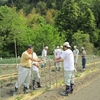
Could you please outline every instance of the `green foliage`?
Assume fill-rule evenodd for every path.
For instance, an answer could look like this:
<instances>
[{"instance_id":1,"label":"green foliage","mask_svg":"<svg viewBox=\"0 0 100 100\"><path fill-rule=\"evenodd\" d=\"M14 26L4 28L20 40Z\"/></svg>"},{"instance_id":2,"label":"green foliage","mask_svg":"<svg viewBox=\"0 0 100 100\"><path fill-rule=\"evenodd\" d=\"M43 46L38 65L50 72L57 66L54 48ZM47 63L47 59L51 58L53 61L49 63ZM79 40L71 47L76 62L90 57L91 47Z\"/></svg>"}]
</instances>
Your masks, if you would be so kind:
<instances>
[{"instance_id":1,"label":"green foliage","mask_svg":"<svg viewBox=\"0 0 100 100\"><path fill-rule=\"evenodd\" d=\"M92 10L94 14L96 21L97 28L100 28L100 0L94 0L92 4Z\"/></svg>"},{"instance_id":2,"label":"green foliage","mask_svg":"<svg viewBox=\"0 0 100 100\"><path fill-rule=\"evenodd\" d=\"M1 44L0 45L2 48L2 50L8 51L10 52L5 52L1 51L1 55L4 56L10 56L8 55L13 56L14 56L15 53L13 52L15 52L13 48L12 50L10 47L14 48L14 42L16 39L17 43L17 47L18 45L19 47L23 45L24 46L25 46L31 43L32 42L30 38L33 37L34 37L32 33L33 33L32 29L28 28L26 24L26 19L22 18L19 16L18 15L15 10L16 9L12 9L6 6L1 6L0 9L0 40ZM18 51L22 51L21 49ZM28 36L31 35L31 37ZM9 54L11 53L12 55ZM22 48L23 50L23 47ZM3 55L2 54L3 52Z\"/></svg>"},{"instance_id":3,"label":"green foliage","mask_svg":"<svg viewBox=\"0 0 100 100\"><path fill-rule=\"evenodd\" d=\"M16 63L16 59L14 58L4 58L6 59L2 58L4 59L0 60L0 64L15 64ZM17 58L17 63L20 63L20 58Z\"/></svg>"},{"instance_id":4,"label":"green foliage","mask_svg":"<svg viewBox=\"0 0 100 100\"><path fill-rule=\"evenodd\" d=\"M73 47L75 45L77 45L78 48L84 47L86 50L88 55L89 54L93 54L94 48L93 44L89 42L90 39L89 34L85 33L82 32L84 31L77 31L77 32L73 34L72 38L73 44L72 42ZM80 48L80 50L81 50L81 49Z\"/></svg>"},{"instance_id":5,"label":"green foliage","mask_svg":"<svg viewBox=\"0 0 100 100\"><path fill-rule=\"evenodd\" d=\"M73 34L73 32L77 31L77 22L78 18L79 8L77 4L77 3L74 2L74 0L65 0L65 2L63 4L62 9L58 12L56 17L55 18L55 24L57 28L58 26L59 31L64 33L66 37L66 40L70 42L71 42L72 37L71 37Z\"/></svg>"},{"instance_id":6,"label":"green foliage","mask_svg":"<svg viewBox=\"0 0 100 100\"><path fill-rule=\"evenodd\" d=\"M77 29L76 25L77 27L77 22L76 24L78 16L79 8L77 5L77 3L76 3L72 0L67 0L69 1L66 0L63 4L62 9L58 12L56 17L55 20L55 25L58 26L58 27L60 31L65 30L63 31L71 30L76 31Z\"/></svg>"},{"instance_id":7,"label":"green foliage","mask_svg":"<svg viewBox=\"0 0 100 100\"><path fill-rule=\"evenodd\" d=\"M84 31L84 33L88 33L90 36L90 41L93 43L97 41L97 38L95 34L95 27L96 29L95 19L94 15L91 9L90 8L89 4L85 2L81 1L78 3L78 4L80 8L80 10L78 22L78 29Z\"/></svg>"},{"instance_id":8,"label":"green foliage","mask_svg":"<svg viewBox=\"0 0 100 100\"><path fill-rule=\"evenodd\" d=\"M90 40L89 42L95 43L96 42L98 38L97 39L98 35L96 33L95 35L95 30L96 26L95 22L95 18L92 11L91 11L90 7L88 3L82 1L78 2L76 2L73 0L65 0L61 9L57 14L57 16L55 18L55 24L57 28L58 26L59 31L63 32L65 34L66 38L66 40L70 42L71 44L72 42L72 35L75 34L73 33L78 31L76 30L80 30L84 32L82 33L86 33L89 34Z\"/></svg>"},{"instance_id":9,"label":"green foliage","mask_svg":"<svg viewBox=\"0 0 100 100\"><path fill-rule=\"evenodd\" d=\"M21 56L22 51L25 50L26 45L30 44L34 44L34 45L37 50L35 51L39 53L37 54L40 54L44 44L44 46L49 44L49 49L48 51L51 55L53 50L57 44L56 41L60 44L66 40L66 41L70 42L70 44L74 45L79 45L79 47L83 46L87 46L85 41L87 41L87 38L89 39L88 44L88 48L92 48L94 44L98 51L100 46L99 44L100 36L100 9L99 10L100 4L100 0L51 0L0 0L0 4L3 5L8 5L12 8L10 8L6 6L1 6L0 9L0 56L15 56L15 49L14 51L15 42L16 40L17 51L17 55ZM82 38L82 44L78 39L73 38L73 35L77 33L81 33L82 33L82 37L84 37L83 34L87 35L88 33L88 37L86 37L86 39ZM54 22L56 27L55 29L54 24ZM55 35L56 32L56 37ZM52 38L52 43L51 41Z\"/></svg>"},{"instance_id":10,"label":"green foliage","mask_svg":"<svg viewBox=\"0 0 100 100\"><path fill-rule=\"evenodd\" d=\"M48 24L40 24L38 28L34 31L35 36L36 34L35 48L38 48L35 50L37 50L39 54L41 54L43 47L43 45L46 46L50 47L49 48L48 53L51 54L52 54L55 47L55 46L59 44L59 45L63 45L61 44L65 41L63 36L60 37L60 34L57 29L52 26Z\"/></svg>"}]
</instances>

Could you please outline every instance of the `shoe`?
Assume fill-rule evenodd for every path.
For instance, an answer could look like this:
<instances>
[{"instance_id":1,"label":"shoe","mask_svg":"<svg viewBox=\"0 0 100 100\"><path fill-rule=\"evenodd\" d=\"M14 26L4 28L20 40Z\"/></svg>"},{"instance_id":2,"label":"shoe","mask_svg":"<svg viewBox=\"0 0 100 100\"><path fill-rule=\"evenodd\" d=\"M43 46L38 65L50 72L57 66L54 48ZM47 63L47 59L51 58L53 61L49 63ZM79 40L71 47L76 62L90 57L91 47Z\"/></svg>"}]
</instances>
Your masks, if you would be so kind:
<instances>
[{"instance_id":1,"label":"shoe","mask_svg":"<svg viewBox=\"0 0 100 100\"><path fill-rule=\"evenodd\" d=\"M66 90L60 94L63 96L68 96L68 95L70 92L70 86L67 86L66 84Z\"/></svg>"},{"instance_id":2,"label":"shoe","mask_svg":"<svg viewBox=\"0 0 100 100\"><path fill-rule=\"evenodd\" d=\"M28 88L24 86L24 90L23 88L24 94L25 94L29 93Z\"/></svg>"},{"instance_id":3,"label":"shoe","mask_svg":"<svg viewBox=\"0 0 100 100\"><path fill-rule=\"evenodd\" d=\"M14 97L17 93L19 91L17 90L19 89L15 87L13 94Z\"/></svg>"},{"instance_id":4,"label":"shoe","mask_svg":"<svg viewBox=\"0 0 100 100\"><path fill-rule=\"evenodd\" d=\"M70 88L70 92L72 95L74 88L74 84L71 84Z\"/></svg>"},{"instance_id":5,"label":"shoe","mask_svg":"<svg viewBox=\"0 0 100 100\"><path fill-rule=\"evenodd\" d=\"M37 82L37 84L38 88L42 88L42 84L41 86L40 82Z\"/></svg>"},{"instance_id":6,"label":"shoe","mask_svg":"<svg viewBox=\"0 0 100 100\"><path fill-rule=\"evenodd\" d=\"M64 96L68 96L68 92L66 91L64 92L62 92L61 95Z\"/></svg>"},{"instance_id":7,"label":"shoe","mask_svg":"<svg viewBox=\"0 0 100 100\"><path fill-rule=\"evenodd\" d=\"M33 88L32 86L33 90L36 90L35 85L35 80L33 80Z\"/></svg>"},{"instance_id":8,"label":"shoe","mask_svg":"<svg viewBox=\"0 0 100 100\"><path fill-rule=\"evenodd\" d=\"M85 69L87 68L83 68L83 71L87 70Z\"/></svg>"}]
</instances>

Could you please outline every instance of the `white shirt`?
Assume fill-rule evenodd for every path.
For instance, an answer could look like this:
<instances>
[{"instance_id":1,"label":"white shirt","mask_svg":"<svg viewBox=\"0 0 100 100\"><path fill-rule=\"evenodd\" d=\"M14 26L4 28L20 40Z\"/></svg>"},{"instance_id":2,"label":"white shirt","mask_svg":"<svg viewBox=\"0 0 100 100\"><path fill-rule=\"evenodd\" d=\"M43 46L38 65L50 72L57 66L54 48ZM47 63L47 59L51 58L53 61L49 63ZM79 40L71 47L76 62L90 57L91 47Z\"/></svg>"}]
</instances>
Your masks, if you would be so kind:
<instances>
[{"instance_id":1,"label":"white shirt","mask_svg":"<svg viewBox=\"0 0 100 100\"><path fill-rule=\"evenodd\" d=\"M77 49L73 50L73 52L74 56L78 56L79 52L79 51L80 50Z\"/></svg>"},{"instance_id":2,"label":"white shirt","mask_svg":"<svg viewBox=\"0 0 100 100\"><path fill-rule=\"evenodd\" d=\"M38 67L34 65L32 65L32 70L37 71L38 71ZM33 52L33 56L34 58L38 58L35 52ZM32 62L35 63L39 63L37 62Z\"/></svg>"},{"instance_id":3,"label":"white shirt","mask_svg":"<svg viewBox=\"0 0 100 100\"><path fill-rule=\"evenodd\" d=\"M47 55L47 50L43 49L42 54L42 59L44 59Z\"/></svg>"},{"instance_id":4,"label":"white shirt","mask_svg":"<svg viewBox=\"0 0 100 100\"><path fill-rule=\"evenodd\" d=\"M60 49L56 49L55 54L55 58L59 58L62 53L62 50Z\"/></svg>"},{"instance_id":5,"label":"white shirt","mask_svg":"<svg viewBox=\"0 0 100 100\"><path fill-rule=\"evenodd\" d=\"M56 48L53 53L54 53L54 57L56 57Z\"/></svg>"},{"instance_id":6,"label":"white shirt","mask_svg":"<svg viewBox=\"0 0 100 100\"><path fill-rule=\"evenodd\" d=\"M69 71L75 70L74 69L74 57L73 52L69 49L65 50L67 51L63 51L63 52L60 56L64 61L64 70Z\"/></svg>"}]
</instances>

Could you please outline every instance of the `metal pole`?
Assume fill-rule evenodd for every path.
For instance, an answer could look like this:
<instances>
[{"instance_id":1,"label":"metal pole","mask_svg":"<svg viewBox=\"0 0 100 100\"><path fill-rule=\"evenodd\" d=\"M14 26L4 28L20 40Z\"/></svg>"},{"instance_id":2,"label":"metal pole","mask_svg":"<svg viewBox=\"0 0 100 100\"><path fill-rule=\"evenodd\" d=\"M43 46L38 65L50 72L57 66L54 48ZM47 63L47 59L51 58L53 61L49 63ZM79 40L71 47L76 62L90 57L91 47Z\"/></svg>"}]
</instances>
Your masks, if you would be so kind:
<instances>
[{"instance_id":1,"label":"metal pole","mask_svg":"<svg viewBox=\"0 0 100 100\"><path fill-rule=\"evenodd\" d=\"M49 61L49 76L50 86L51 88L51 70L50 59Z\"/></svg>"},{"instance_id":2,"label":"metal pole","mask_svg":"<svg viewBox=\"0 0 100 100\"><path fill-rule=\"evenodd\" d=\"M15 53L16 65L17 63L17 50L16 43L16 39L14 39L14 41Z\"/></svg>"},{"instance_id":3,"label":"metal pole","mask_svg":"<svg viewBox=\"0 0 100 100\"><path fill-rule=\"evenodd\" d=\"M45 69L46 65L44 66L43 66L45 78L46 87L47 89L47 85L46 74L46 70Z\"/></svg>"},{"instance_id":4,"label":"metal pole","mask_svg":"<svg viewBox=\"0 0 100 100\"><path fill-rule=\"evenodd\" d=\"M57 74L56 65L56 61L55 64L55 74L56 86L57 88Z\"/></svg>"}]
</instances>

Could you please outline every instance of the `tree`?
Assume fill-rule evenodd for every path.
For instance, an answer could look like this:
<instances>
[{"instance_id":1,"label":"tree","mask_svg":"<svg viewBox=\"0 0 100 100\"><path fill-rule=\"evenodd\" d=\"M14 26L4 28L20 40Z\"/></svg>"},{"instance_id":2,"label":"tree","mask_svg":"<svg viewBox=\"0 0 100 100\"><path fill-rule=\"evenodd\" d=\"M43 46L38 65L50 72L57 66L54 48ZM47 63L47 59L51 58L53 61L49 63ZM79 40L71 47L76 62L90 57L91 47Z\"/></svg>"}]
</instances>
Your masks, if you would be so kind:
<instances>
[{"instance_id":1,"label":"tree","mask_svg":"<svg viewBox=\"0 0 100 100\"><path fill-rule=\"evenodd\" d=\"M15 10L10 8L6 6L1 6L0 9L0 39L2 44L1 48L2 47L1 51L2 50L6 51L2 53L4 54L2 55L7 56L14 56L15 52L14 54L14 49L11 49L11 47L14 48L14 44L16 40L17 42L17 46L19 47L23 45L23 47L21 47L20 52L19 50L20 54L23 49L25 45L29 44L28 37L29 37L28 35L33 31L30 31L29 27L28 29L26 23L26 19L22 18L19 16L18 15Z\"/></svg>"},{"instance_id":2,"label":"tree","mask_svg":"<svg viewBox=\"0 0 100 100\"><path fill-rule=\"evenodd\" d=\"M40 24L39 27L34 30L34 33L36 37L35 46L37 48L38 54L41 54L42 48L43 50L43 45L46 46L50 47L49 48L48 52L49 54L53 54L53 51L57 45L62 45L65 40L66 39L62 36L61 38L60 35L60 34L57 29L52 26L48 24Z\"/></svg>"},{"instance_id":3,"label":"tree","mask_svg":"<svg viewBox=\"0 0 100 100\"><path fill-rule=\"evenodd\" d=\"M97 41L97 35L95 33L96 26L95 22L95 18L93 13L91 9L90 10L90 5L86 2L80 1L78 4L80 8L80 11L78 21L78 29L84 31L84 33L88 33L90 36L90 41L93 43Z\"/></svg>"},{"instance_id":4,"label":"tree","mask_svg":"<svg viewBox=\"0 0 100 100\"><path fill-rule=\"evenodd\" d=\"M78 31L74 33L72 37L72 42L73 40L72 46L77 45L77 47L81 50L80 48L83 47L85 48L88 54L92 54L94 50L94 47L92 43L90 43L90 39L89 34L82 32L84 31L79 31L78 29Z\"/></svg>"},{"instance_id":5,"label":"tree","mask_svg":"<svg viewBox=\"0 0 100 100\"><path fill-rule=\"evenodd\" d=\"M78 28L77 27L77 23L79 11L79 7L78 7L77 3L74 2L74 0L65 0L65 2L64 2L62 7L60 11L58 11L57 16L55 18L55 26L58 27L58 28L60 32L64 32L67 38L66 37L67 41L71 41L71 37L74 31L75 32L76 32Z\"/></svg>"},{"instance_id":6,"label":"tree","mask_svg":"<svg viewBox=\"0 0 100 100\"><path fill-rule=\"evenodd\" d=\"M94 0L92 4L92 10L94 14L96 21L97 28L100 28L100 0Z\"/></svg>"}]
</instances>

